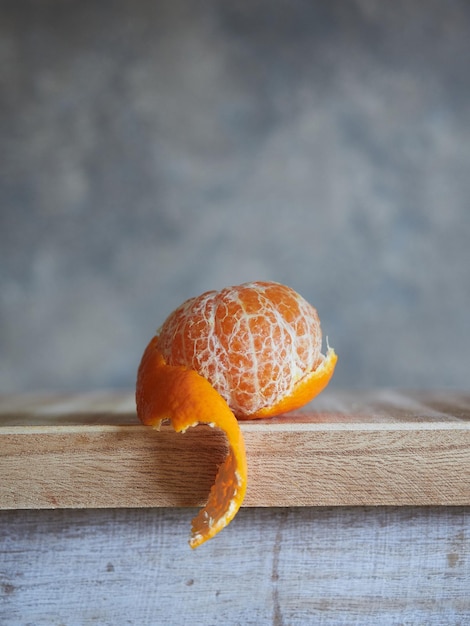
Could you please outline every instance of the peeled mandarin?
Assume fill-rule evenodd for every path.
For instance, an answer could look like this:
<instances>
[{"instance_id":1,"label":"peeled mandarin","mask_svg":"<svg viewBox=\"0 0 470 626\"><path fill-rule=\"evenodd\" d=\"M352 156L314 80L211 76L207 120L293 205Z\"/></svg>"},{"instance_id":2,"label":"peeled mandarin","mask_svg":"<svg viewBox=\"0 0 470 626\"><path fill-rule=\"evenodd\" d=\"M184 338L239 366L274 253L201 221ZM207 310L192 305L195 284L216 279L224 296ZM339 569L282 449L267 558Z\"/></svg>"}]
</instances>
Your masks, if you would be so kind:
<instances>
[{"instance_id":1,"label":"peeled mandarin","mask_svg":"<svg viewBox=\"0 0 470 626\"><path fill-rule=\"evenodd\" d=\"M246 458L242 434L236 419L249 419L269 417L301 407L324 389L333 374L338 356L329 346L326 355L321 354L322 336L317 310L291 288L272 282L251 282L217 291L210 291L186 301L168 317L145 351L138 371L136 394L138 416L143 423L158 427L164 419L169 419L176 431L182 431L199 423L207 423L224 430L229 444L229 454L219 470L207 504L193 521L193 530L190 544L193 548L213 536L233 519L243 501L247 479Z\"/></svg>"}]
</instances>

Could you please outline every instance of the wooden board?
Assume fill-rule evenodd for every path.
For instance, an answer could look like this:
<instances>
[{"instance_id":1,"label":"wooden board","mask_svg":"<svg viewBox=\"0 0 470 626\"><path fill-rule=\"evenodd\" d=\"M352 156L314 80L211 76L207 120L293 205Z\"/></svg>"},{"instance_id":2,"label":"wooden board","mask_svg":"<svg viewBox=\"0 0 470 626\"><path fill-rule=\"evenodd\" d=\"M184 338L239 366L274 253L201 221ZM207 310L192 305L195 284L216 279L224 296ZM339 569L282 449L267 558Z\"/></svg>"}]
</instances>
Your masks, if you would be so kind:
<instances>
[{"instance_id":1,"label":"wooden board","mask_svg":"<svg viewBox=\"0 0 470 626\"><path fill-rule=\"evenodd\" d=\"M269 420L241 422L247 448L249 480L245 506L282 507L303 506L398 505L470 505L470 394L451 392L417 393L382 390L368 393L325 393L304 410ZM159 433L137 423L132 392L97 392L88 394L4 396L0 398L0 509L201 506L206 499L218 465L224 457L226 446L223 434L206 426L199 426L182 435L176 433L166 424Z\"/></svg>"}]
</instances>

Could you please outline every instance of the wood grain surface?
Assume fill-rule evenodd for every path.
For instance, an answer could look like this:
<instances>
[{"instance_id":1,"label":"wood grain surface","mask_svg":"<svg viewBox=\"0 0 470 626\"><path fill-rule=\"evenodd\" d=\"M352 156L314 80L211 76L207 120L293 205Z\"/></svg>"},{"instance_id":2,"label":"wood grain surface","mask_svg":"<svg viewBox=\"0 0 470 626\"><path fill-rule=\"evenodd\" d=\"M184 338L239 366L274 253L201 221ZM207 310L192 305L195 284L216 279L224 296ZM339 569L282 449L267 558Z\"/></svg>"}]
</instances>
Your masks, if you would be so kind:
<instances>
[{"instance_id":1,"label":"wood grain surface","mask_svg":"<svg viewBox=\"0 0 470 626\"><path fill-rule=\"evenodd\" d=\"M272 419L241 422L247 448L249 480L245 506L281 507L300 506L403 505L470 505L470 394L451 392L404 392L380 390L372 392L324 394L302 411ZM105 391L86 394L2 396L0 402L0 509L201 506L206 499L218 465L224 457L226 446L223 433L202 425L178 435L167 424L158 432L138 424L132 393Z\"/></svg>"},{"instance_id":2,"label":"wood grain surface","mask_svg":"<svg viewBox=\"0 0 470 626\"><path fill-rule=\"evenodd\" d=\"M470 623L470 507L441 505L469 504L470 394L449 393L402 393L384 390L367 393L325 393L304 411L267 421L241 423L247 445L250 481L246 504L226 530L194 552L187 546L192 509L180 508L204 502L216 469L226 450L222 434L202 425L180 436L165 426L159 433L138 425L132 394L111 392L71 395L3 397L0 403L0 505L6 510L0 511L0 624L11 626L83 626L227 625L232 626L465 626ZM401 506L344 506L390 504ZM440 506L402 506L431 503Z\"/></svg>"}]
</instances>

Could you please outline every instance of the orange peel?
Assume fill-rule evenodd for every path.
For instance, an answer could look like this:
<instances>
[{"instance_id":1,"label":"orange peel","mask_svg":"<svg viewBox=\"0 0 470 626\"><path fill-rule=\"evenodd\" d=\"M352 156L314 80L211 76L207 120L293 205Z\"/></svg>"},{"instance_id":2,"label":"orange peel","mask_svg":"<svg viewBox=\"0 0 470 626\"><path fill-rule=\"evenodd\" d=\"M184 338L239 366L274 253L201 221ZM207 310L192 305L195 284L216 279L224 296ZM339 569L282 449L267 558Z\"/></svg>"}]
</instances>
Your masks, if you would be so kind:
<instances>
[{"instance_id":1,"label":"orange peel","mask_svg":"<svg viewBox=\"0 0 470 626\"><path fill-rule=\"evenodd\" d=\"M139 366L136 399L138 415L143 424L159 429L163 420L168 419L176 432L182 433L202 422L221 429L225 433L229 446L228 454L219 468L206 505L193 520L190 545L193 549L211 538L229 523L237 513L245 496L247 481L247 466L244 440L237 421L226 402L207 380L194 371L184 367L167 365L157 347L158 337L154 337L147 346Z\"/></svg>"},{"instance_id":2,"label":"orange peel","mask_svg":"<svg viewBox=\"0 0 470 626\"><path fill-rule=\"evenodd\" d=\"M195 548L214 536L232 520L242 504L247 486L247 463L243 436L237 419L267 418L299 408L311 400L327 386L335 370L337 355L329 345L325 356L321 352L321 330L317 311L290 287L270 282L252 282L215 292L208 292L186 301L169 316L145 350L138 371L136 389L137 414L142 423L158 429L163 420L169 420L175 431L182 432L201 423L221 429L227 438L228 452L218 471L206 504L193 520L190 546Z\"/></svg>"},{"instance_id":3,"label":"orange peel","mask_svg":"<svg viewBox=\"0 0 470 626\"><path fill-rule=\"evenodd\" d=\"M330 381L333 375L338 357L333 349L329 347L327 353L319 366L312 372L308 374L296 384L292 393L281 399L271 406L267 406L260 409L254 414L244 417L239 417L239 419L244 419L267 418L292 411L302 407L323 391Z\"/></svg>"}]
</instances>

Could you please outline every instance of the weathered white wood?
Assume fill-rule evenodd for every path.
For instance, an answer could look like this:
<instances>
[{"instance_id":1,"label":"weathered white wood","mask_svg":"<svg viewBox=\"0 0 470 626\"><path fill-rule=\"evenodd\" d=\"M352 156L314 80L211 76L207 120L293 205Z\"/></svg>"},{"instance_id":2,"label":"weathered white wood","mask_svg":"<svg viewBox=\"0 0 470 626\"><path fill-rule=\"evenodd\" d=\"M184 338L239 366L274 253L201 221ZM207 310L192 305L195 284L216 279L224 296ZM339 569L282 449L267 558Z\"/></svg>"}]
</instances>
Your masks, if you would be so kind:
<instances>
[{"instance_id":1,"label":"weathered white wood","mask_svg":"<svg viewBox=\"0 0 470 626\"><path fill-rule=\"evenodd\" d=\"M470 623L470 510L459 507L417 508L338 508L242 509L230 526L213 540L192 552L186 544L192 509L153 509L0 511L0 624L7 626L82 626L86 624L152 626L162 624L176 626L256 625L291 626L321 625L334 626L465 626Z\"/></svg>"},{"instance_id":2,"label":"weathered white wood","mask_svg":"<svg viewBox=\"0 0 470 626\"><path fill-rule=\"evenodd\" d=\"M242 422L248 457L249 483L244 506L384 505L470 505L470 395L451 392L413 394L384 390L367 393L324 394L304 411L272 419ZM190 429L183 435L175 433L168 424L158 432L138 424L132 393L97 392L70 396L6 396L0 399L0 508L201 506L206 499L218 465L224 457L226 446L222 433L203 425Z\"/></svg>"}]
</instances>

